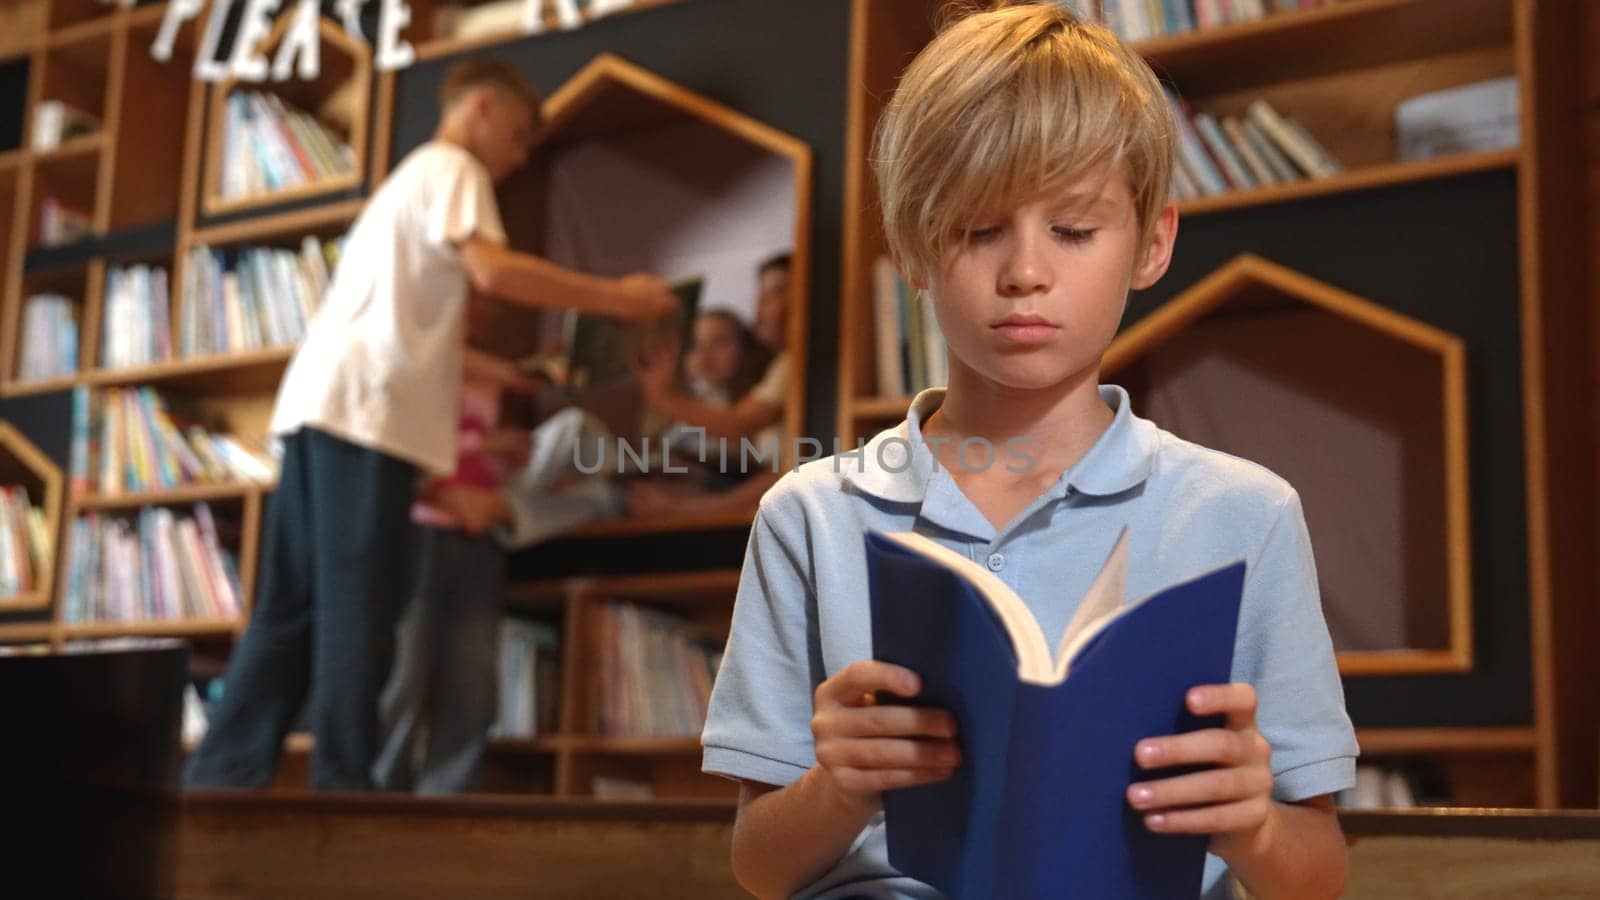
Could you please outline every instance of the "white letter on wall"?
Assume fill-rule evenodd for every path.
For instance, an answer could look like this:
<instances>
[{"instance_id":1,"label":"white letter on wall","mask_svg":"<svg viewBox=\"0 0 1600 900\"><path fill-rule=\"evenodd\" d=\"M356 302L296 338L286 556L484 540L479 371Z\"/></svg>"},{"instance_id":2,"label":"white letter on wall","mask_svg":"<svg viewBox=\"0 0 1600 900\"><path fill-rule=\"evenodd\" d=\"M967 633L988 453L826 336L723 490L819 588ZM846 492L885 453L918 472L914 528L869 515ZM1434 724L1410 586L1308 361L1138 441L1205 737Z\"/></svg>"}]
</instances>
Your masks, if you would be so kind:
<instances>
[{"instance_id":1,"label":"white letter on wall","mask_svg":"<svg viewBox=\"0 0 1600 900\"><path fill-rule=\"evenodd\" d=\"M359 19L359 10L366 0L337 0L335 8L343 23L346 32L350 37L360 40L364 40Z\"/></svg>"},{"instance_id":2,"label":"white letter on wall","mask_svg":"<svg viewBox=\"0 0 1600 900\"><path fill-rule=\"evenodd\" d=\"M592 0L588 8L588 13L591 20L595 19L631 8L636 0Z\"/></svg>"},{"instance_id":3,"label":"white letter on wall","mask_svg":"<svg viewBox=\"0 0 1600 900\"><path fill-rule=\"evenodd\" d=\"M233 75L242 81L261 82L266 80L268 73L268 63L265 57L257 52L257 44L269 33L272 22L268 15L278 10L281 0L248 0L239 29L234 39L229 69Z\"/></svg>"},{"instance_id":4,"label":"white letter on wall","mask_svg":"<svg viewBox=\"0 0 1600 900\"><path fill-rule=\"evenodd\" d=\"M221 34L232 0L218 0L211 12L193 68L194 77L200 80L211 82L221 81L227 74L227 67L215 60L220 40Z\"/></svg>"},{"instance_id":5,"label":"white letter on wall","mask_svg":"<svg viewBox=\"0 0 1600 900\"><path fill-rule=\"evenodd\" d=\"M171 59L173 47L181 24L196 17L203 7L204 0L173 0L166 11L156 40L151 48L151 57L164 63Z\"/></svg>"},{"instance_id":6,"label":"white letter on wall","mask_svg":"<svg viewBox=\"0 0 1600 900\"><path fill-rule=\"evenodd\" d=\"M299 0L294 19L285 34L274 61L272 76L274 81L283 81L289 78L291 65L298 56L298 73L300 79L309 81L317 77L320 67L318 26L320 18L318 0Z\"/></svg>"},{"instance_id":7,"label":"white letter on wall","mask_svg":"<svg viewBox=\"0 0 1600 900\"><path fill-rule=\"evenodd\" d=\"M383 0L376 67L382 71L408 67L414 60L413 49L409 42L399 41L399 32L411 22L411 12L405 0Z\"/></svg>"}]
</instances>

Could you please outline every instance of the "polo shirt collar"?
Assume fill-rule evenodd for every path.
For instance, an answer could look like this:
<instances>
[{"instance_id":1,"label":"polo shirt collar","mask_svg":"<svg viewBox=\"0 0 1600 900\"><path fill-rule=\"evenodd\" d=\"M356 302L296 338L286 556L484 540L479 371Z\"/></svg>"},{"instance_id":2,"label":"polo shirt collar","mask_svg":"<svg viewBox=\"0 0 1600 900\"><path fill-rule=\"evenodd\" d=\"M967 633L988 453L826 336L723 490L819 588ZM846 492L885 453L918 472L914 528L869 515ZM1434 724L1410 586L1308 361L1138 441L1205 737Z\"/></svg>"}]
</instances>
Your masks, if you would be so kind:
<instances>
[{"instance_id":1,"label":"polo shirt collar","mask_svg":"<svg viewBox=\"0 0 1600 900\"><path fill-rule=\"evenodd\" d=\"M918 393L910 405L906 419L894 428L880 433L865 445L858 458L848 458L842 461L843 478L859 490L890 502L919 503L925 499L935 470L934 457L922 437L921 424L943 403L945 388L931 388ZM1132 413L1128 393L1120 386L1107 384L1099 387L1100 398L1115 411L1112 423L1080 461L1064 475L1051 494L1064 495L1070 490L1093 496L1114 496L1141 484L1152 475L1159 434L1155 424Z\"/></svg>"}]
</instances>

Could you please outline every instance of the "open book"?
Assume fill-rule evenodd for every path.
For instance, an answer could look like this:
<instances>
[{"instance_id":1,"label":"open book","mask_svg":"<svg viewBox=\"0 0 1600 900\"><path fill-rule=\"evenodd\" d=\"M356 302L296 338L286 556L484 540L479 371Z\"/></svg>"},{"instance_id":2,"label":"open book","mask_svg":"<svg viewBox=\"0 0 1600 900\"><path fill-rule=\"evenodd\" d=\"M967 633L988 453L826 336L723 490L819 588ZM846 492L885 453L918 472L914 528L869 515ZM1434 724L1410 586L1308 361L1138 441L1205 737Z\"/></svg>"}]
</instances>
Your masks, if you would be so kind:
<instances>
[{"instance_id":1,"label":"open book","mask_svg":"<svg viewBox=\"0 0 1600 900\"><path fill-rule=\"evenodd\" d=\"M1207 837L1154 834L1125 800L1129 784L1182 773L1178 770L1142 771L1132 752L1141 739L1219 726L1220 718L1193 716L1184 705L1191 686L1229 682L1245 564L1239 561L1132 602L1124 602L1129 538L1125 529L1053 650L1022 598L983 566L916 533L867 534L874 658L915 670L923 679L923 691L913 702L948 710L956 717L963 762L945 782L890 792L884 798L890 862L896 869L956 897L1194 898L1200 892Z\"/></svg>"}]
</instances>

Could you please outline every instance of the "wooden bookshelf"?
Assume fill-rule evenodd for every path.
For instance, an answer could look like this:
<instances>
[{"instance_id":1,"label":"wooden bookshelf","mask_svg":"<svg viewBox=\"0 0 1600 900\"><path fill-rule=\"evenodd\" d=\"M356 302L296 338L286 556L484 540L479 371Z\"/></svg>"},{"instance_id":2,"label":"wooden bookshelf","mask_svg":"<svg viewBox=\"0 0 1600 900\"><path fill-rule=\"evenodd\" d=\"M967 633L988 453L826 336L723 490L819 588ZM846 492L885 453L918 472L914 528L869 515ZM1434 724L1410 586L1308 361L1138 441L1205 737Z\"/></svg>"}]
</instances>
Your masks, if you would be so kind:
<instances>
[{"instance_id":1,"label":"wooden bookshelf","mask_svg":"<svg viewBox=\"0 0 1600 900\"><path fill-rule=\"evenodd\" d=\"M1533 768L1525 800L1543 806L1594 799L1596 710L1574 685L1592 684L1596 666L1578 634L1594 595L1593 577L1578 558L1555 554L1553 536L1567 531L1593 537L1594 515L1585 505L1594 477L1588 442L1555 438L1557 410L1592 409L1594 394L1588 380L1573 375L1595 371L1585 330L1563 324L1588 321L1577 259L1563 236L1581 230L1571 185L1581 183L1577 155L1576 16L1568 6L1528 0L1345 0L1314 10L1272 14L1258 21L1151 40L1134 46L1195 110L1236 116L1257 97L1304 124L1345 166L1337 176L1184 201L1178 211L1213 241L1237 220L1291 222L1294 214L1413 195L1419 187L1475 183L1509 173L1516 192L1514 266L1520 284L1514 303L1520 331L1521 445L1526 455L1519 475L1526 494L1528 572L1523 586L1532 630L1530 673L1534 697L1528 722L1507 730L1448 728L1368 732L1375 746L1424 756L1480 746L1485 754L1511 754ZM839 333L837 429L841 445L849 446L902 419L910 397L884 397L875 382L872 266L886 251L868 153L874 128L905 64L931 39L941 0L857 0L852 6ZM1393 138L1393 107L1408 96L1512 74L1520 84L1521 138L1519 147L1412 162L1398 161ZM1476 573L1466 547L1464 468L1450 466L1451 510L1438 519L1450 531L1453 635L1448 645L1427 651L1340 655L1346 677L1397 682L1478 673L1472 609L1495 599L1466 603L1463 587ZM1521 785L1501 795L1524 800ZM1254 248L1242 230L1240 251Z\"/></svg>"},{"instance_id":2,"label":"wooden bookshelf","mask_svg":"<svg viewBox=\"0 0 1600 900\"><path fill-rule=\"evenodd\" d=\"M368 143L368 106L371 94L372 53L365 41L351 37L325 16L319 20L320 64L317 78L309 82L296 79L280 83L243 84L228 76L211 88L207 116L206 179L202 197L202 211L208 216L254 211L357 189L364 183ZM223 135L227 118L228 98L237 88L275 93L286 104L308 114L329 126L322 109L336 95L349 91L350 120L346 127L334 127L354 154L350 172L324 176L302 185L250 196L224 197L220 190L224 170ZM283 14L259 45L261 55L270 60L295 17Z\"/></svg>"},{"instance_id":3,"label":"wooden bookshelf","mask_svg":"<svg viewBox=\"0 0 1600 900\"><path fill-rule=\"evenodd\" d=\"M247 482L199 484L167 489L111 494L91 494L72 500L76 511L135 509L146 506L159 506L188 504L196 502L243 498L246 494L270 492L274 486Z\"/></svg>"},{"instance_id":4,"label":"wooden bookshelf","mask_svg":"<svg viewBox=\"0 0 1600 900\"><path fill-rule=\"evenodd\" d=\"M44 531L51 543L39 571L34 573L34 586L32 590L12 597L0 599L0 612L42 609L48 606L51 598L62 511L63 480L60 470L42 451L7 422L0 421L0 485L18 485L26 490L30 504L44 512Z\"/></svg>"}]
</instances>

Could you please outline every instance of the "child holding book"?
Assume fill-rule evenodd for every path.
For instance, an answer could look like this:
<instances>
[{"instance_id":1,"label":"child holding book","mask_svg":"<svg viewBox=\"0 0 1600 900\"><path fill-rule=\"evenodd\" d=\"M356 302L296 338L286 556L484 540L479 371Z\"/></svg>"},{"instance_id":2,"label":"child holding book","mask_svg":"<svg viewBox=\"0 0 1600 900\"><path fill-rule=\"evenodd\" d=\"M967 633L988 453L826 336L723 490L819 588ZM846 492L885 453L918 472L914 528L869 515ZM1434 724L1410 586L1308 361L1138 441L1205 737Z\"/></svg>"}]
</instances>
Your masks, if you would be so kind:
<instances>
[{"instance_id":1,"label":"child holding book","mask_svg":"<svg viewBox=\"0 0 1600 900\"><path fill-rule=\"evenodd\" d=\"M1243 558L1247 564L1230 684L1195 685L1185 700L1194 714L1223 717L1223 727L1141 740L1130 763L1147 770L1196 765L1195 773L1128 784L1127 803L1153 832L1209 835L1203 896L1226 897L1228 869L1255 897L1333 898L1346 881L1346 852L1330 797L1351 785L1357 749L1320 604L1312 553L1297 492L1263 467L1183 441L1133 414L1125 390L1098 382L1101 358L1117 330L1129 291L1149 287L1165 272L1174 248L1178 217L1167 197L1175 128L1149 66L1104 28L1081 24L1057 4L1023 3L971 15L946 28L911 64L883 116L874 153L888 243L905 275L933 305L950 354L949 386L917 395L904 422L853 453L803 464L765 495L752 531L727 646L704 732L704 769L742 782L731 862L740 884L762 897L932 897L934 889L894 871L887 858L881 792L947 779L960 763L960 735L954 718L940 709L872 702L880 691L915 699L919 674L873 660L863 532L916 531L985 566L1023 597L1046 635L1060 635L1123 528L1129 532L1127 597L1137 597Z\"/></svg>"},{"instance_id":2,"label":"child holding book","mask_svg":"<svg viewBox=\"0 0 1600 900\"><path fill-rule=\"evenodd\" d=\"M463 361L463 308L469 288L527 307L569 307L643 321L667 315L678 306L664 280L643 274L611 280L574 272L508 248L492 185L524 165L538 126L539 97L513 66L489 60L467 60L447 72L441 94L441 120L433 138L410 153L375 191L351 230L330 287L281 383L270 426L283 445L281 476L264 519L261 576L251 622L232 658L210 729L185 768L188 788L259 787L272 781L285 735L305 704L315 741L310 781L316 788L368 790L379 747L378 698L390 665L395 627L405 590L408 515L419 474L448 475L456 468L455 426Z\"/></svg>"}]
</instances>

